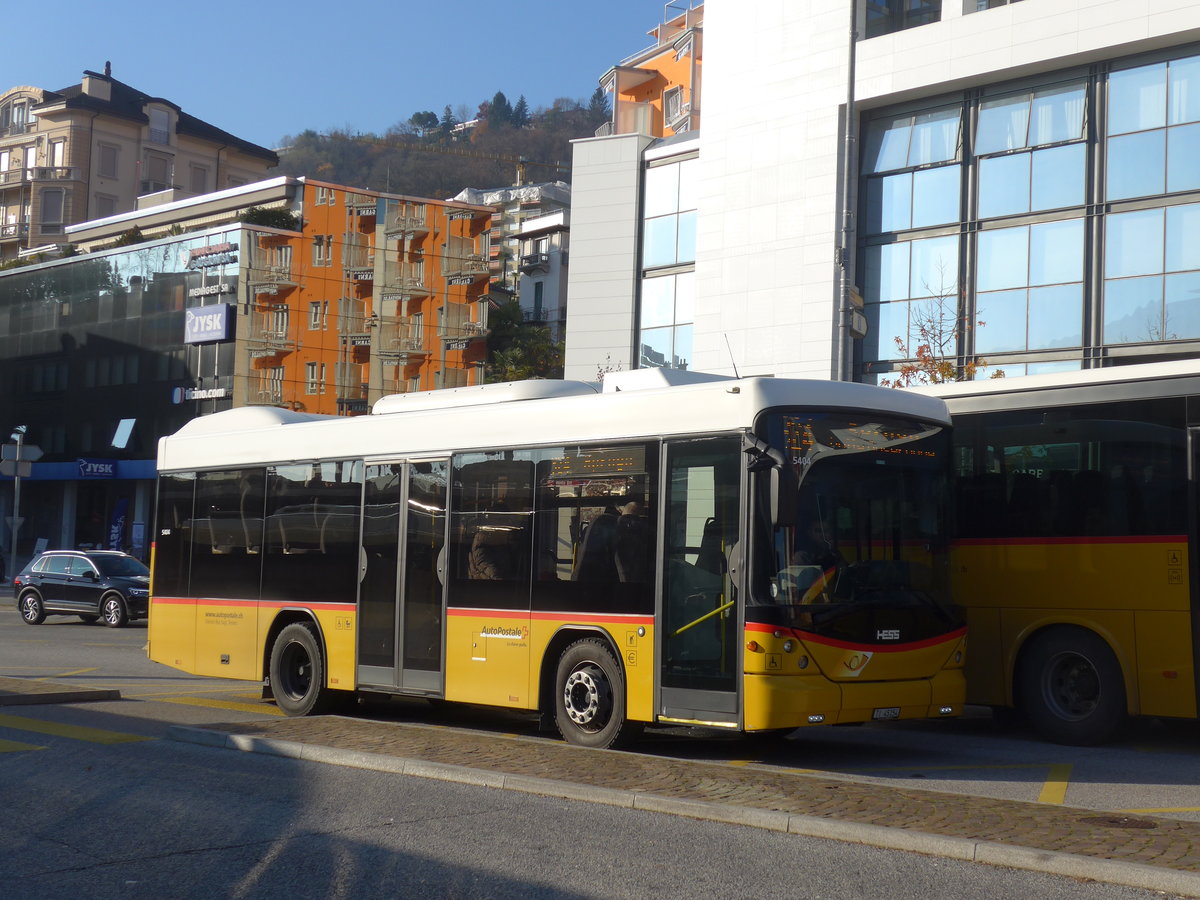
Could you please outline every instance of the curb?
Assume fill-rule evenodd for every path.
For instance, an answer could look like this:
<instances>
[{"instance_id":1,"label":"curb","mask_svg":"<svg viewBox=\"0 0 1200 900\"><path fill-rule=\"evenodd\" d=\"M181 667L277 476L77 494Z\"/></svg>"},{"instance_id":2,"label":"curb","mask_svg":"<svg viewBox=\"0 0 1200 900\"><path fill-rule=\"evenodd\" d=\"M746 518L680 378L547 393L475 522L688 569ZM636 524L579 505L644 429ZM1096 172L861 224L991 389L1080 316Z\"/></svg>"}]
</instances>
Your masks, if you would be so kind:
<instances>
[{"instance_id":1,"label":"curb","mask_svg":"<svg viewBox=\"0 0 1200 900\"><path fill-rule=\"evenodd\" d=\"M121 700L120 690L112 689L67 686L56 683L14 678L0 677L0 706L48 705L53 704Z\"/></svg>"},{"instance_id":2,"label":"curb","mask_svg":"<svg viewBox=\"0 0 1200 900\"><path fill-rule=\"evenodd\" d=\"M1200 874L1150 865L1077 855L818 817L662 796L640 791L595 787L523 775L508 775L456 765L228 733L179 725L168 728L168 739L207 746L486 787L686 817L940 857L1075 878L1200 898Z\"/></svg>"}]
</instances>

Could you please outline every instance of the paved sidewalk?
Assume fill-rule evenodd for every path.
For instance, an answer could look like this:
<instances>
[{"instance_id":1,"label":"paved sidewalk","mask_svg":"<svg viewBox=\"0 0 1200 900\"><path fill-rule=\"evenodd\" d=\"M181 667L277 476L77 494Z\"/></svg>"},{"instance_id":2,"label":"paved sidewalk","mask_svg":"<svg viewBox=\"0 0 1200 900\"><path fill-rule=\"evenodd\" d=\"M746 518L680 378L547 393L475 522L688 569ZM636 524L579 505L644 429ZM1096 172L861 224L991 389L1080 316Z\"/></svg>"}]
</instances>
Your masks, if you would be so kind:
<instances>
[{"instance_id":1,"label":"paved sidewalk","mask_svg":"<svg viewBox=\"0 0 1200 900\"><path fill-rule=\"evenodd\" d=\"M765 767L684 761L634 752L590 750L552 740L483 734L447 727L327 716L256 723L172 728L174 739L246 751L415 775L681 815L1127 885L1200 898L1200 823L1152 817L1131 817L1055 805L1010 801L875 785Z\"/></svg>"},{"instance_id":2,"label":"paved sidewalk","mask_svg":"<svg viewBox=\"0 0 1200 900\"><path fill-rule=\"evenodd\" d=\"M1119 884L1200 898L1200 822L1106 813L1062 806L899 788L760 766L685 761L636 752L589 750L553 740L489 734L442 726L326 716L199 727L172 726L170 738L211 746L466 783L756 827ZM65 703L121 699L117 690L92 689L30 678L0 677L0 705Z\"/></svg>"},{"instance_id":3,"label":"paved sidewalk","mask_svg":"<svg viewBox=\"0 0 1200 900\"><path fill-rule=\"evenodd\" d=\"M120 700L121 696L119 690L84 687L30 678L0 677L0 706L29 705Z\"/></svg>"}]
</instances>

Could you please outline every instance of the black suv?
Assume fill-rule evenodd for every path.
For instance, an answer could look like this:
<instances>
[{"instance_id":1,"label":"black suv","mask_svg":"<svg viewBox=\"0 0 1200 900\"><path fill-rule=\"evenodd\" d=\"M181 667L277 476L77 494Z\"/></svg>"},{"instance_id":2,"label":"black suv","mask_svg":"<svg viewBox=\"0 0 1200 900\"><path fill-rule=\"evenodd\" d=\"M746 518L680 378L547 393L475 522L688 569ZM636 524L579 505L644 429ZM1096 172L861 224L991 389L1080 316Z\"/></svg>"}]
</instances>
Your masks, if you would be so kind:
<instances>
[{"instance_id":1,"label":"black suv","mask_svg":"<svg viewBox=\"0 0 1200 900\"><path fill-rule=\"evenodd\" d=\"M15 599L23 620L30 625L42 624L47 614L77 615L86 622L91 623L101 618L109 627L122 627L131 620L147 617L149 590L149 570L142 562L127 554L115 551L79 551L56 550L45 552L29 563L13 581Z\"/></svg>"}]
</instances>

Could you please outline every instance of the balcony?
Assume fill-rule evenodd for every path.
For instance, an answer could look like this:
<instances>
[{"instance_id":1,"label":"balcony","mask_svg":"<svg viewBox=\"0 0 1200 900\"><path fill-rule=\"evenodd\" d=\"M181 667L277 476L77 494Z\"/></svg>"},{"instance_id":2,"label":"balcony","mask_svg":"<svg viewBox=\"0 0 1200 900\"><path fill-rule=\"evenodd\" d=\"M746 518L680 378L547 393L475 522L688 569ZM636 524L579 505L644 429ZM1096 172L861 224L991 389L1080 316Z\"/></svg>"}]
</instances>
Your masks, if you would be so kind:
<instances>
[{"instance_id":1,"label":"balcony","mask_svg":"<svg viewBox=\"0 0 1200 900\"><path fill-rule=\"evenodd\" d=\"M182 186L177 184L148 180L141 180L139 186L139 196L169 191L177 191L182 190Z\"/></svg>"},{"instance_id":2,"label":"balcony","mask_svg":"<svg viewBox=\"0 0 1200 900\"><path fill-rule=\"evenodd\" d=\"M396 364L407 364L429 355L431 351L424 343L421 322L408 317L400 317L382 321L379 327L379 347L378 356L382 362Z\"/></svg>"},{"instance_id":3,"label":"balcony","mask_svg":"<svg viewBox=\"0 0 1200 900\"><path fill-rule=\"evenodd\" d=\"M28 221L24 221L14 223L0 224L0 241L19 240L28 237L29 231L29 225Z\"/></svg>"},{"instance_id":4,"label":"balcony","mask_svg":"<svg viewBox=\"0 0 1200 900\"><path fill-rule=\"evenodd\" d=\"M472 254L465 256L448 256L443 259L443 275L451 278L458 277L465 277L474 278L488 275L490 271L490 263L481 256Z\"/></svg>"},{"instance_id":5,"label":"balcony","mask_svg":"<svg viewBox=\"0 0 1200 900\"><path fill-rule=\"evenodd\" d=\"M269 264L265 265L252 266L248 268L248 282L255 295L276 295L281 291L297 287L297 282L292 274L290 264Z\"/></svg>"},{"instance_id":6,"label":"balcony","mask_svg":"<svg viewBox=\"0 0 1200 900\"><path fill-rule=\"evenodd\" d=\"M12 124L0 129L0 138L5 138L23 135L32 132L34 127L33 122L24 122L20 123Z\"/></svg>"},{"instance_id":7,"label":"balcony","mask_svg":"<svg viewBox=\"0 0 1200 900\"><path fill-rule=\"evenodd\" d=\"M281 355L296 350L296 341L289 336L289 318L286 314L286 308L281 309L251 310L246 338L251 358L255 359Z\"/></svg>"},{"instance_id":8,"label":"balcony","mask_svg":"<svg viewBox=\"0 0 1200 900\"><path fill-rule=\"evenodd\" d=\"M384 267L383 280L380 286L380 299L405 299L417 296L428 296L430 291L425 278L423 264L387 262Z\"/></svg>"},{"instance_id":9,"label":"balcony","mask_svg":"<svg viewBox=\"0 0 1200 900\"><path fill-rule=\"evenodd\" d=\"M424 216L419 216L400 212L389 217L385 225L385 234L390 237L395 237L399 235L416 235L428 233L429 227Z\"/></svg>"},{"instance_id":10,"label":"balcony","mask_svg":"<svg viewBox=\"0 0 1200 900\"><path fill-rule=\"evenodd\" d=\"M374 252L373 248L347 243L343 258L343 266L347 276L352 280L358 282L374 281Z\"/></svg>"},{"instance_id":11,"label":"balcony","mask_svg":"<svg viewBox=\"0 0 1200 900\"><path fill-rule=\"evenodd\" d=\"M548 272L550 268L550 257L549 253L537 253L527 254L520 257L520 269L522 273L529 274L540 271L543 272Z\"/></svg>"},{"instance_id":12,"label":"balcony","mask_svg":"<svg viewBox=\"0 0 1200 900\"><path fill-rule=\"evenodd\" d=\"M377 200L373 196L348 191L346 194L346 206L349 211L361 217L372 217L376 216L377 210Z\"/></svg>"}]
</instances>

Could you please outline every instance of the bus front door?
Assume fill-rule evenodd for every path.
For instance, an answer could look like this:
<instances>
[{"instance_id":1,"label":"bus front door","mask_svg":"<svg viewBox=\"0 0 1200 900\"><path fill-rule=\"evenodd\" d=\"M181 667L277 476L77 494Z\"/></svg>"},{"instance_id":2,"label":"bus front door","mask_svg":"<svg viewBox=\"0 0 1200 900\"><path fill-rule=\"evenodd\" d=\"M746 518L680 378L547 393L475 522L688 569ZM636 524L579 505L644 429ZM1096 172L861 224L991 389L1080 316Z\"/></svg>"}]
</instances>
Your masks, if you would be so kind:
<instances>
[{"instance_id":1,"label":"bus front door","mask_svg":"<svg viewBox=\"0 0 1200 900\"><path fill-rule=\"evenodd\" d=\"M358 627L358 687L431 695L443 693L444 584L440 567L445 539L449 463L445 459L368 465L363 508Z\"/></svg>"},{"instance_id":2,"label":"bus front door","mask_svg":"<svg viewBox=\"0 0 1200 900\"><path fill-rule=\"evenodd\" d=\"M739 725L739 611L729 565L740 530L741 441L737 437L669 443L665 461L667 493L660 638L659 720L732 727Z\"/></svg>"}]
</instances>

